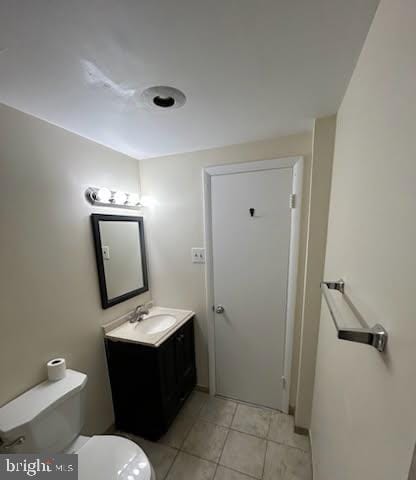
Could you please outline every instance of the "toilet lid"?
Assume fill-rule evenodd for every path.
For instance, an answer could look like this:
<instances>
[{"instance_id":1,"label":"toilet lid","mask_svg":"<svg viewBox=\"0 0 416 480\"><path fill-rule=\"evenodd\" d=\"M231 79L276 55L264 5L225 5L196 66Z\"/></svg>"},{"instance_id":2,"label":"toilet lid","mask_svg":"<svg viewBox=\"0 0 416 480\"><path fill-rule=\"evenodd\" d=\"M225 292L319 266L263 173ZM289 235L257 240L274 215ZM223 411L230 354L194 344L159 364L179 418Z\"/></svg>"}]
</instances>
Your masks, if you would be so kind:
<instances>
[{"instance_id":1,"label":"toilet lid","mask_svg":"<svg viewBox=\"0 0 416 480\"><path fill-rule=\"evenodd\" d=\"M152 476L150 463L147 457L141 448L130 440L124 438L111 435L105 435L101 436L94 436L83 445L77 453L78 457L79 480L151 480Z\"/></svg>"}]
</instances>

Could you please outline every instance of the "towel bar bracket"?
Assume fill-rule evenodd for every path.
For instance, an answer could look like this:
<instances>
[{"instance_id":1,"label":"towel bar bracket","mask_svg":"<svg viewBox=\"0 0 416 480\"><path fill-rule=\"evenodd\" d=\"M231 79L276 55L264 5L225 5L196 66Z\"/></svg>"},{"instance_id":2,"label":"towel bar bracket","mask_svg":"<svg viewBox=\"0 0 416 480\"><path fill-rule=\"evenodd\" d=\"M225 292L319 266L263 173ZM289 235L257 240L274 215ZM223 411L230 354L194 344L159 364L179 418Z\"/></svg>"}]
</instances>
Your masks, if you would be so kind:
<instances>
[{"instance_id":1,"label":"towel bar bracket","mask_svg":"<svg viewBox=\"0 0 416 480\"><path fill-rule=\"evenodd\" d=\"M341 279L337 281L321 282L321 286L322 292L327 302L330 313L337 331L337 335L338 339L365 344L372 346L382 353L386 348L388 337L387 332L382 325L377 324L370 328L371 327L366 326L366 322L363 321L365 328L340 328L337 319L337 310L333 300L330 296L328 290L335 290L343 294L345 293L345 282Z\"/></svg>"},{"instance_id":2,"label":"towel bar bracket","mask_svg":"<svg viewBox=\"0 0 416 480\"><path fill-rule=\"evenodd\" d=\"M337 281L335 281L321 282L324 284L329 288L327 289L336 290L343 294L345 293L345 282L341 279Z\"/></svg>"},{"instance_id":3,"label":"towel bar bracket","mask_svg":"<svg viewBox=\"0 0 416 480\"><path fill-rule=\"evenodd\" d=\"M388 336L386 331L381 325L377 324L374 327L366 329L360 328L355 329L353 328L342 328L338 330L338 338L344 340L370 345L377 349L379 352L383 352L385 350Z\"/></svg>"}]
</instances>

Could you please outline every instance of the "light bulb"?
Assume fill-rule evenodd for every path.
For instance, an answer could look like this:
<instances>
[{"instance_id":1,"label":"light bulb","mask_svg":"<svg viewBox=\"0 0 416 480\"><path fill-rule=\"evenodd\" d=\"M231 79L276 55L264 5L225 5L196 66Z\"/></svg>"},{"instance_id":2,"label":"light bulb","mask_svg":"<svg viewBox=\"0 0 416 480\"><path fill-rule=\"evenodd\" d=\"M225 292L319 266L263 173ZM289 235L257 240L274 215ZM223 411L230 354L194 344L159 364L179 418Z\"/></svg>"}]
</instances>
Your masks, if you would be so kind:
<instances>
[{"instance_id":1,"label":"light bulb","mask_svg":"<svg viewBox=\"0 0 416 480\"><path fill-rule=\"evenodd\" d=\"M111 197L111 191L107 188L104 187L99 189L96 194L96 200L99 202L108 203Z\"/></svg>"},{"instance_id":2,"label":"light bulb","mask_svg":"<svg viewBox=\"0 0 416 480\"><path fill-rule=\"evenodd\" d=\"M136 194L132 193L134 194L129 194L128 201L129 204L132 205L137 205L139 202L139 198L138 194Z\"/></svg>"},{"instance_id":3,"label":"light bulb","mask_svg":"<svg viewBox=\"0 0 416 480\"><path fill-rule=\"evenodd\" d=\"M114 203L118 204L119 205L123 205L125 204L127 199L127 195L123 192L116 192L114 196Z\"/></svg>"}]
</instances>

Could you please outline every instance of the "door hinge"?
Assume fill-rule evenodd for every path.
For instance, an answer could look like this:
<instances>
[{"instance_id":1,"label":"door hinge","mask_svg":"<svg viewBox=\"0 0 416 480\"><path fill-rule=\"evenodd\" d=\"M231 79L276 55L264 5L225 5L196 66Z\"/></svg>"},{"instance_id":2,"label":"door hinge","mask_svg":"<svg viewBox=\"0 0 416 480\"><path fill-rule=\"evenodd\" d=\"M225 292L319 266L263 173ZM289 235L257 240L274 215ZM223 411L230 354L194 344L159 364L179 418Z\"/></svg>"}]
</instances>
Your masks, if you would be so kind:
<instances>
[{"instance_id":1,"label":"door hinge","mask_svg":"<svg viewBox=\"0 0 416 480\"><path fill-rule=\"evenodd\" d=\"M296 208L296 194L291 194L290 197L290 208L292 209Z\"/></svg>"},{"instance_id":2,"label":"door hinge","mask_svg":"<svg viewBox=\"0 0 416 480\"><path fill-rule=\"evenodd\" d=\"M286 389L287 381L286 382L286 377L284 376L281 377L282 383L283 390L284 389Z\"/></svg>"}]
</instances>

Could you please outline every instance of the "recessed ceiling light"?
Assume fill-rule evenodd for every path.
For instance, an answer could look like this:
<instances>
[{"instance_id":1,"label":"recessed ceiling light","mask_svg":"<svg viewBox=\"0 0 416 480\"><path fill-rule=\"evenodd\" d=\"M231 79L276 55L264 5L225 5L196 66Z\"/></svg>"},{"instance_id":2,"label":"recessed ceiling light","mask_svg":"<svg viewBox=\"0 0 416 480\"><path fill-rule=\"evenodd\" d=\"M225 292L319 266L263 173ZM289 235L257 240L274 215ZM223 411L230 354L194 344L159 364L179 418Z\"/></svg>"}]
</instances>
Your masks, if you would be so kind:
<instances>
[{"instance_id":1,"label":"recessed ceiling light","mask_svg":"<svg viewBox=\"0 0 416 480\"><path fill-rule=\"evenodd\" d=\"M186 101L185 95L179 90L173 87L165 86L155 86L147 89L143 91L141 97L144 104L154 110L167 110L171 109L178 108L184 105Z\"/></svg>"}]
</instances>

